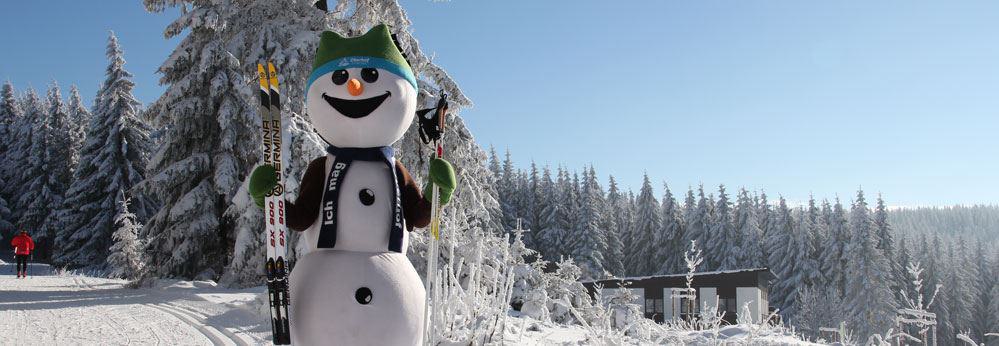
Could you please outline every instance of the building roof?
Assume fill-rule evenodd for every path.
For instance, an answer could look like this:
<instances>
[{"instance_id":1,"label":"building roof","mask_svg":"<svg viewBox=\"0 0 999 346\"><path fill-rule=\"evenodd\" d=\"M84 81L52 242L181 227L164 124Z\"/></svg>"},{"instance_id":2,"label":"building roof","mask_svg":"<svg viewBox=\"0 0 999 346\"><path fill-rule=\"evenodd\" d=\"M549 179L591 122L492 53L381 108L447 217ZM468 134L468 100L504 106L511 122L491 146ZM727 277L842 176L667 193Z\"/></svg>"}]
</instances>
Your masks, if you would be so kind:
<instances>
[{"instance_id":1,"label":"building roof","mask_svg":"<svg viewBox=\"0 0 999 346\"><path fill-rule=\"evenodd\" d=\"M685 277L687 273L681 274L655 275L648 276L626 277L615 277L597 280L580 280L580 283L591 283L611 281L634 281L657 278L680 277ZM765 267L758 268L739 269L729 270L725 270L705 272L697 272L693 273L693 277L708 275L728 274L750 272L769 272L769 268Z\"/></svg>"}]
</instances>

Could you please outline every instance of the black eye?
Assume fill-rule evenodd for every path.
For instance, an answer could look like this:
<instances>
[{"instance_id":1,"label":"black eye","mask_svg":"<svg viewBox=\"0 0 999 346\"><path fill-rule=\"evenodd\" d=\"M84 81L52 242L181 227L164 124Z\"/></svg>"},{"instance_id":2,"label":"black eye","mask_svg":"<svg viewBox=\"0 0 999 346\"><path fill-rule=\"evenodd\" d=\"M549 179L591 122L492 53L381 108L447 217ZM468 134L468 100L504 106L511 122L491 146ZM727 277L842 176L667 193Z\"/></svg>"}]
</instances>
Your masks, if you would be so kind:
<instances>
[{"instance_id":1,"label":"black eye","mask_svg":"<svg viewBox=\"0 0 999 346\"><path fill-rule=\"evenodd\" d=\"M369 83L374 83L372 82L378 81L377 80L379 76L377 69L371 68L365 68L361 70L361 75L363 80Z\"/></svg>"},{"instance_id":2,"label":"black eye","mask_svg":"<svg viewBox=\"0 0 999 346\"><path fill-rule=\"evenodd\" d=\"M333 72L332 76L332 80L334 84L338 85L342 85L347 82L347 81L349 77L348 72L345 70L337 70Z\"/></svg>"},{"instance_id":3,"label":"black eye","mask_svg":"<svg viewBox=\"0 0 999 346\"><path fill-rule=\"evenodd\" d=\"M355 293L355 299L359 304L366 305L370 303L372 299L372 293L370 289L366 287L362 287L357 289Z\"/></svg>"}]
</instances>

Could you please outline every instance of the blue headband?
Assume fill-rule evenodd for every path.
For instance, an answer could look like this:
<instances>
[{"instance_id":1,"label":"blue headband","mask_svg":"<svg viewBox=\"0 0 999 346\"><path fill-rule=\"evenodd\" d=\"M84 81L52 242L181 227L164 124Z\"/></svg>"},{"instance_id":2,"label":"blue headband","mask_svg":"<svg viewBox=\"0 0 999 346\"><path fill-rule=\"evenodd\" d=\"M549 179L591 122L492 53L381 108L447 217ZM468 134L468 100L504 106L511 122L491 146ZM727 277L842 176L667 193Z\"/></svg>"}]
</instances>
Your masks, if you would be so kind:
<instances>
[{"instance_id":1,"label":"blue headband","mask_svg":"<svg viewBox=\"0 0 999 346\"><path fill-rule=\"evenodd\" d=\"M322 76L333 71L352 68L376 68L385 70L393 73L407 80L413 85L414 89L418 89L416 78L411 69L402 67L385 59L373 57L361 56L349 56L330 61L313 70L308 79L306 90L310 88L312 83Z\"/></svg>"}]
</instances>

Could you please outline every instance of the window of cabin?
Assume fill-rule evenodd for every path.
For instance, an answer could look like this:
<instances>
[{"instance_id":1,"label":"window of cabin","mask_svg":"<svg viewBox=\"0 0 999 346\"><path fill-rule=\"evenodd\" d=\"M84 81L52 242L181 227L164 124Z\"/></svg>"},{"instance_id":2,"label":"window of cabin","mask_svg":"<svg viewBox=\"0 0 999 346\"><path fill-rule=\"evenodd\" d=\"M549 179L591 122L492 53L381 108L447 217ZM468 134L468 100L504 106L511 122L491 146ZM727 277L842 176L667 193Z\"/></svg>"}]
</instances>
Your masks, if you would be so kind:
<instances>
[{"instance_id":1,"label":"window of cabin","mask_svg":"<svg viewBox=\"0 0 999 346\"><path fill-rule=\"evenodd\" d=\"M681 298L679 299L680 306L680 318L684 320L690 320L696 317L699 308L697 304L697 299Z\"/></svg>"}]
</instances>

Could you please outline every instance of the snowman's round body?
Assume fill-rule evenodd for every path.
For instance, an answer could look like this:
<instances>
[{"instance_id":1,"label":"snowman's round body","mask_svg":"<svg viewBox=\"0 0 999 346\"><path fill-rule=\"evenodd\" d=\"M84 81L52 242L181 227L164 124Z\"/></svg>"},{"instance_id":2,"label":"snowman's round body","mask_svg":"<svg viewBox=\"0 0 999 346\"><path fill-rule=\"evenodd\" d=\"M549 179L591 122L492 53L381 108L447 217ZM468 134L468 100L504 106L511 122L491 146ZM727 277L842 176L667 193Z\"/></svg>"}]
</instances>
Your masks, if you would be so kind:
<instances>
[{"instance_id":1,"label":"snowman's round body","mask_svg":"<svg viewBox=\"0 0 999 346\"><path fill-rule=\"evenodd\" d=\"M352 160L332 173L334 164L339 164L334 154L337 148L368 151L387 148L400 139L416 116L417 84L410 67L393 42L387 27L381 24L359 38L344 38L332 32L324 32L317 50L317 60L309 79L306 95L306 105L316 133L331 146L323 172L323 200L314 220L301 237L308 251L298 260L290 276L290 321L292 340L297 345L416 345L422 342L426 293L422 281L406 256L409 232L402 231L400 250L397 235L390 236L398 218L398 181L391 155L380 161ZM327 242L320 248L319 242L323 224L336 225L335 241L331 248ZM413 182L407 180L406 191L400 198L411 200L423 200ZM327 223L331 215L335 215L335 223ZM335 202L335 208L323 208Z\"/></svg>"},{"instance_id":2,"label":"snowman's round body","mask_svg":"<svg viewBox=\"0 0 999 346\"><path fill-rule=\"evenodd\" d=\"M390 198L393 187L386 178L390 173L386 165L374 162L354 162L344 174L338 201L338 221L336 246L331 249L316 248L321 227L321 214L302 235L308 251L297 263L291 274L290 281L292 339L296 344L307 345L335 344L340 345L419 345L422 339L425 290L419 276L405 254L409 236L404 232L403 253L387 251L391 210ZM331 171L335 157L327 156L325 174Z\"/></svg>"},{"instance_id":3,"label":"snowman's round body","mask_svg":"<svg viewBox=\"0 0 999 346\"><path fill-rule=\"evenodd\" d=\"M418 345L422 343L424 302L424 288L417 273L404 254L388 252L378 253L335 250L318 250L310 253L300 260L291 275L290 282L292 305L290 323L293 343L297 345Z\"/></svg>"}]
</instances>

